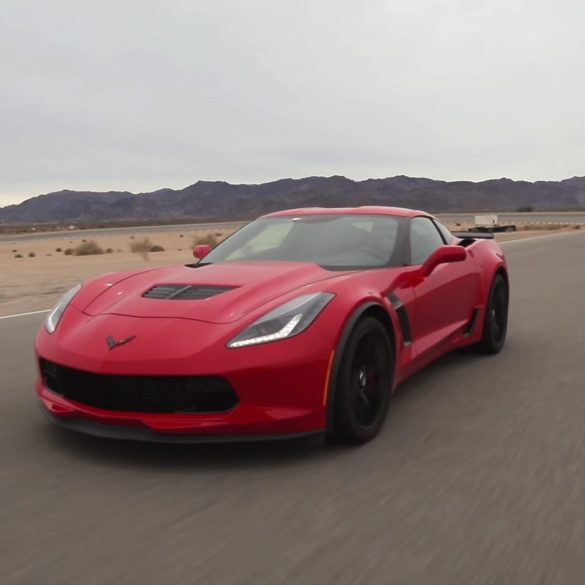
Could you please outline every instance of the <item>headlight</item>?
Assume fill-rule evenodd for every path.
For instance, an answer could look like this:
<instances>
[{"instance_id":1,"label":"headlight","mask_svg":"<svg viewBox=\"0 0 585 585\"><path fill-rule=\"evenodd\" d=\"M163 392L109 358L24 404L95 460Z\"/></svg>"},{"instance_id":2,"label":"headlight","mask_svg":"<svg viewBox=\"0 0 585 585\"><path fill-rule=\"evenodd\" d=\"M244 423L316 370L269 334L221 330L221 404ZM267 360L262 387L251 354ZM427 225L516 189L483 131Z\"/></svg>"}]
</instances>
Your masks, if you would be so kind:
<instances>
[{"instance_id":1,"label":"headlight","mask_svg":"<svg viewBox=\"0 0 585 585\"><path fill-rule=\"evenodd\" d=\"M335 294L324 292L301 295L258 319L228 343L228 348L235 348L271 342L291 337L302 332L310 325L329 302L334 298Z\"/></svg>"},{"instance_id":2,"label":"headlight","mask_svg":"<svg viewBox=\"0 0 585 585\"><path fill-rule=\"evenodd\" d=\"M65 310L73 298L81 288L81 283L65 293L58 302L46 318L45 327L49 333L53 333L55 330Z\"/></svg>"}]
</instances>

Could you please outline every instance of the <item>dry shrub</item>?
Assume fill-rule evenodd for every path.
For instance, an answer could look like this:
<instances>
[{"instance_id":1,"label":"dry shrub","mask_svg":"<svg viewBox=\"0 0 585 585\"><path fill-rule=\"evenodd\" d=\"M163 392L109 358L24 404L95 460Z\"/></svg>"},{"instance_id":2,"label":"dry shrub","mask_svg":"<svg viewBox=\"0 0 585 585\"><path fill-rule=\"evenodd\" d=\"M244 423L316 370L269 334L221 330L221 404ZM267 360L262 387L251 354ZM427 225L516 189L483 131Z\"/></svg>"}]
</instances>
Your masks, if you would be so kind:
<instances>
[{"instance_id":1,"label":"dry shrub","mask_svg":"<svg viewBox=\"0 0 585 585\"><path fill-rule=\"evenodd\" d=\"M23 255L19 253L18 253L13 257L18 258L23 258Z\"/></svg>"},{"instance_id":2,"label":"dry shrub","mask_svg":"<svg viewBox=\"0 0 585 585\"><path fill-rule=\"evenodd\" d=\"M76 256L100 255L105 253L103 249L94 241L84 241L73 249L73 254Z\"/></svg>"},{"instance_id":3,"label":"dry shrub","mask_svg":"<svg viewBox=\"0 0 585 585\"><path fill-rule=\"evenodd\" d=\"M131 252L140 254L144 259L148 259L148 254L153 246L153 244L148 237L145 237L131 242L130 241L129 245ZM130 237L133 239L133 236Z\"/></svg>"},{"instance_id":4,"label":"dry shrub","mask_svg":"<svg viewBox=\"0 0 585 585\"><path fill-rule=\"evenodd\" d=\"M200 245L205 245L203 244L210 245L213 249L213 247L217 246L218 242L216 236L211 233L208 233L202 236L195 236L193 243L193 247Z\"/></svg>"},{"instance_id":5,"label":"dry shrub","mask_svg":"<svg viewBox=\"0 0 585 585\"><path fill-rule=\"evenodd\" d=\"M152 245L149 251L152 252L163 252L165 251L164 247L156 244Z\"/></svg>"},{"instance_id":6,"label":"dry shrub","mask_svg":"<svg viewBox=\"0 0 585 585\"><path fill-rule=\"evenodd\" d=\"M574 225L573 228L573 229L577 230L580 230L581 229L581 225L577 224L578 225Z\"/></svg>"},{"instance_id":7,"label":"dry shrub","mask_svg":"<svg viewBox=\"0 0 585 585\"><path fill-rule=\"evenodd\" d=\"M62 248L59 247L55 249L55 252L62 252Z\"/></svg>"},{"instance_id":8,"label":"dry shrub","mask_svg":"<svg viewBox=\"0 0 585 585\"><path fill-rule=\"evenodd\" d=\"M517 225L517 231L549 231L562 229L567 226L560 224L545 224L529 223L521 224Z\"/></svg>"},{"instance_id":9,"label":"dry shrub","mask_svg":"<svg viewBox=\"0 0 585 585\"><path fill-rule=\"evenodd\" d=\"M34 258L36 255L36 253L34 252L30 252L28 255L29 258Z\"/></svg>"},{"instance_id":10,"label":"dry shrub","mask_svg":"<svg viewBox=\"0 0 585 585\"><path fill-rule=\"evenodd\" d=\"M69 256L74 254L74 252L73 248L68 248L64 250L64 255Z\"/></svg>"}]
</instances>

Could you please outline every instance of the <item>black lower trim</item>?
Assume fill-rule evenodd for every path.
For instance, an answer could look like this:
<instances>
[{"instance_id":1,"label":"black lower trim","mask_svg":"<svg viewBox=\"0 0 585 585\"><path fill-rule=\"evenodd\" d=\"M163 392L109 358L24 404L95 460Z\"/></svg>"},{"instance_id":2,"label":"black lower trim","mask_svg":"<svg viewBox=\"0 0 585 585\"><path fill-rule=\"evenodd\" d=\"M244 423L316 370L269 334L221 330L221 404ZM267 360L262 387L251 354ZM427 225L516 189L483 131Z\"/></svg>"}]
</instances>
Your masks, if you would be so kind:
<instances>
[{"instance_id":1,"label":"black lower trim","mask_svg":"<svg viewBox=\"0 0 585 585\"><path fill-rule=\"evenodd\" d=\"M150 442L174 444L204 444L217 443L273 441L306 439L324 437L325 432L321 430L295 434L237 435L201 435L179 434L162 434L139 427L132 427L102 423L82 418L63 418L52 415L43 405L39 404L42 412L48 420L62 428L86 434L103 438L144 442Z\"/></svg>"}]
</instances>

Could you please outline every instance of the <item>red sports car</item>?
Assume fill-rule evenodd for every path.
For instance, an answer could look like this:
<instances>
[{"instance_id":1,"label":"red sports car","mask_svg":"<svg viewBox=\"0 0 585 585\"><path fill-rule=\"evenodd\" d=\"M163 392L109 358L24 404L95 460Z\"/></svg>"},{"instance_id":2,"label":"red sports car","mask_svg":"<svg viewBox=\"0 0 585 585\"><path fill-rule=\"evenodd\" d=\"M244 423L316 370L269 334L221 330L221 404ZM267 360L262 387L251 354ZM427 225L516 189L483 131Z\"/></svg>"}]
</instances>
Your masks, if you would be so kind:
<instances>
[{"instance_id":1,"label":"red sports car","mask_svg":"<svg viewBox=\"0 0 585 585\"><path fill-rule=\"evenodd\" d=\"M199 263L102 275L68 291L49 315L36 338L39 374L36 386L43 410L51 420L67 428L103 436L173 442L296 437L314 434L331 434L349 442L365 442L375 437L384 422L392 392L400 382L447 351L472 345L487 353L500 352L506 337L509 290L506 260L500 246L484 234L452 233L432 216L420 211L386 207L296 209L270 214L253 221L211 250L206 246L195 248Z\"/></svg>"}]
</instances>

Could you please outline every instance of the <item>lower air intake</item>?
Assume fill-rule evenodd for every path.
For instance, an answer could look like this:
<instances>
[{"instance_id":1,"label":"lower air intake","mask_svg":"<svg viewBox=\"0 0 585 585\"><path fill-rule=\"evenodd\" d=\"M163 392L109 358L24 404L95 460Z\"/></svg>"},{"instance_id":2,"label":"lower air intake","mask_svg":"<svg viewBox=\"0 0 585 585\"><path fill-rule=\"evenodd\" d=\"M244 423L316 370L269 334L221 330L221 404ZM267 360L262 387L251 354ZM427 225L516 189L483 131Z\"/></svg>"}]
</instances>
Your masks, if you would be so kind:
<instances>
[{"instance_id":1,"label":"lower air intake","mask_svg":"<svg viewBox=\"0 0 585 585\"><path fill-rule=\"evenodd\" d=\"M136 376L97 374L66 367L41 359L40 364L44 385L52 391L68 399L87 405L107 410L127 412L172 413L194 413L225 412L235 407L238 402L238 396L225 378L217 376Z\"/></svg>"}]
</instances>

